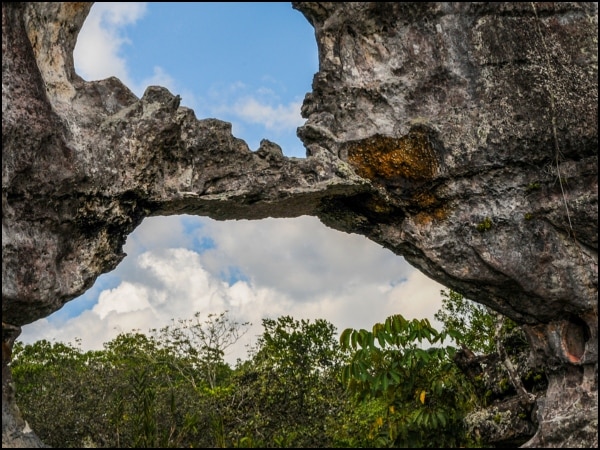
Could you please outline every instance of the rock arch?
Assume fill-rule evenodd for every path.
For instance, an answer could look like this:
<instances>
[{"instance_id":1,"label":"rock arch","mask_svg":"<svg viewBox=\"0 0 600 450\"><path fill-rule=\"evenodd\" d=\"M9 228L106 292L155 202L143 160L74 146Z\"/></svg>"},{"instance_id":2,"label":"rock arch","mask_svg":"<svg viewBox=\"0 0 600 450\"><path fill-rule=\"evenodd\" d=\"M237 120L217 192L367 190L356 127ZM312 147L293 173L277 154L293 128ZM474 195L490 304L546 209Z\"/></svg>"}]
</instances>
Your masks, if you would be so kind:
<instances>
[{"instance_id":1,"label":"rock arch","mask_svg":"<svg viewBox=\"0 0 600 450\"><path fill-rule=\"evenodd\" d=\"M292 3L314 25L321 65L301 111L308 122L297 131L307 150L307 159L285 158L276 144L265 141L255 153L232 135L230 124L214 119L197 119L191 110L179 107L179 99L162 87L150 87L140 100L115 78L87 83L74 72L72 53L78 32L92 4L88 3L3 3L3 192L3 446L15 443L24 426L15 407L10 382L10 348L22 325L45 316L88 289L98 275L114 268L122 258L123 239L147 216L184 213L208 216L217 219L316 216L329 227L364 235L403 256L430 277L525 324L533 349L533 360L549 368L549 389L539 409L540 429L527 446L597 446L597 3L316 3Z\"/></svg>"}]
</instances>

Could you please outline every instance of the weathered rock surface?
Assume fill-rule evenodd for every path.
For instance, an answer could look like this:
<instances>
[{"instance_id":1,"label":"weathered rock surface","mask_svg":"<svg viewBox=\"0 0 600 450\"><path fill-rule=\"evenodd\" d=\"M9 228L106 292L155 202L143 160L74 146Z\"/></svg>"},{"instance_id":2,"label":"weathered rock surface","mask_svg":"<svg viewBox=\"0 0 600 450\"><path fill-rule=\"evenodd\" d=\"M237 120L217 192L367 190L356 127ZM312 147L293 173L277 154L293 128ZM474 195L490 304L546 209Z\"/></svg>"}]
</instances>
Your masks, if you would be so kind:
<instances>
[{"instance_id":1,"label":"weathered rock surface","mask_svg":"<svg viewBox=\"0 0 600 450\"><path fill-rule=\"evenodd\" d=\"M481 407L474 411L466 417L465 424L472 436L479 438L481 442L497 448L515 448L529 441L534 435L538 427L537 404L546 393L548 381L544 370L533 370L528 363L530 348L522 328L516 327L503 332L501 323L497 330L496 351L485 355L476 355L467 348L460 349L454 356L454 360L457 365L470 380L481 403Z\"/></svg>"},{"instance_id":2,"label":"weathered rock surface","mask_svg":"<svg viewBox=\"0 0 600 450\"><path fill-rule=\"evenodd\" d=\"M538 404L539 430L525 447L591 447L598 445L597 353L597 107L597 3L292 3L315 27L321 65L302 109L307 122L298 132L307 149L307 159L284 158L275 144L265 141L255 153L231 134L230 124L214 119L198 119L164 88L150 87L139 100L116 78L86 83L74 72L72 51L91 3L2 3L2 174L3 234L2 239L3 347L9 348L19 327L49 314L90 287L98 275L113 269L122 260L125 237L147 216L189 213L220 219L317 216L329 227L364 235L403 256L430 277L524 324L533 349L532 362L545 367L550 387ZM11 396L10 375L3 356L3 446L14 445L24 426Z\"/></svg>"}]
</instances>

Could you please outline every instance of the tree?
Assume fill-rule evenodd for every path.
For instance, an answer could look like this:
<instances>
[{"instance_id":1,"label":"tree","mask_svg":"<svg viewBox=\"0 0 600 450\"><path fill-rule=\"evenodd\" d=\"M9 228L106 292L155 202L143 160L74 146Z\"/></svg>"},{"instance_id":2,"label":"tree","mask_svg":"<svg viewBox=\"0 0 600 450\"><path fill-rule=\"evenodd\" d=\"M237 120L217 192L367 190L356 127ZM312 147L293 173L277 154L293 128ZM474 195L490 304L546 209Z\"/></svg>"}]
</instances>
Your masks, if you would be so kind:
<instances>
[{"instance_id":1,"label":"tree","mask_svg":"<svg viewBox=\"0 0 600 450\"><path fill-rule=\"evenodd\" d=\"M453 347L441 347L449 334L436 331L427 320L407 320L398 314L374 326L372 331L345 329L338 343L335 326L324 320L296 320L288 316L263 320L263 332L246 360L231 368L223 360L225 349L234 344L244 331L241 324L229 319L226 312L201 321L198 314L147 335L136 332L123 333L104 345L102 351L84 352L74 345L42 341L26 346L16 342L12 366L18 400L26 419L45 442L53 446L80 447L86 444L104 447L300 447L465 446L472 444L462 424L462 417L476 404L471 387L452 362Z\"/></svg>"},{"instance_id":2,"label":"tree","mask_svg":"<svg viewBox=\"0 0 600 450\"><path fill-rule=\"evenodd\" d=\"M155 334L165 348L185 359L187 367L204 374L204 379L210 389L215 389L219 381L219 375L226 376L231 370L224 360L225 351L236 343L248 330L251 324L247 322L240 323L230 318L227 311L217 314L208 314L207 318L203 323L200 319L200 312L195 312L193 319L179 319L176 325L166 326L158 331L154 330Z\"/></svg>"},{"instance_id":3,"label":"tree","mask_svg":"<svg viewBox=\"0 0 600 450\"><path fill-rule=\"evenodd\" d=\"M415 447L451 447L471 445L473 441L467 434L462 422L463 417L473 406L476 401L471 385L452 362L454 347L432 347L437 343L443 342L447 336L435 330L426 319L406 319L399 314L387 318L384 323L376 323L371 331L350 329L345 329L340 338L342 348L354 352L351 361L343 368L342 379L351 392L357 393L359 401L370 401L380 411L371 427L372 446Z\"/></svg>"},{"instance_id":4,"label":"tree","mask_svg":"<svg viewBox=\"0 0 600 450\"><path fill-rule=\"evenodd\" d=\"M496 350L494 338L496 334L496 327L497 321L495 316L488 307L474 302L466 298L462 295L452 290L440 290L442 298L442 307L434 316L436 320L440 321L443 325L442 331L452 337L459 346L465 347L478 354L487 354ZM507 326L512 325L512 322L507 322Z\"/></svg>"},{"instance_id":5,"label":"tree","mask_svg":"<svg viewBox=\"0 0 600 450\"><path fill-rule=\"evenodd\" d=\"M288 315L275 319L263 319L264 331L251 351L250 359L237 368L234 395L239 399L237 411L244 416L238 418L244 425L230 434L232 442L247 446L310 447L331 447L327 432L328 417L335 416L345 401L344 390L337 377L343 358L337 342L335 326L320 318L313 322L306 320L297 321Z\"/></svg>"},{"instance_id":6,"label":"tree","mask_svg":"<svg viewBox=\"0 0 600 450\"><path fill-rule=\"evenodd\" d=\"M83 442L91 437L97 442L110 442L110 426L105 408L111 404L111 398L107 394L112 380L110 369L106 364L103 352L83 352L72 344L51 343L45 339L30 345L24 345L20 342L15 342L11 366L16 389L16 398L25 419L45 443L55 447L81 447Z\"/></svg>"},{"instance_id":7,"label":"tree","mask_svg":"<svg viewBox=\"0 0 600 450\"><path fill-rule=\"evenodd\" d=\"M70 344L40 342L25 346L16 342L12 366L18 401L25 418L38 433L41 439L51 446L79 448L85 444L108 448L123 447L161 448L168 447L214 447L215 442L211 419L215 398L204 394L204 390L196 387L203 383L203 375L187 365L188 360L164 347L154 337L133 332L123 333L104 345L104 350L84 353Z\"/></svg>"},{"instance_id":8,"label":"tree","mask_svg":"<svg viewBox=\"0 0 600 450\"><path fill-rule=\"evenodd\" d=\"M547 389L547 378L544 370L530 366L529 361L530 346L523 329L515 322L495 311L466 299L460 294L450 290L441 292L444 297L442 310L438 311L436 318L444 323L444 328L462 348L455 356L454 361L464 374L468 377L482 401L482 408L468 418L469 426L484 439L493 444L501 442L505 439L512 445L527 441L533 435L529 430L537 428L537 418L534 406L539 393ZM497 432L497 427L495 423L503 415L512 419L511 427L515 430L523 430L522 434L517 433L507 436ZM490 404L494 404L493 411L485 409Z\"/></svg>"}]
</instances>

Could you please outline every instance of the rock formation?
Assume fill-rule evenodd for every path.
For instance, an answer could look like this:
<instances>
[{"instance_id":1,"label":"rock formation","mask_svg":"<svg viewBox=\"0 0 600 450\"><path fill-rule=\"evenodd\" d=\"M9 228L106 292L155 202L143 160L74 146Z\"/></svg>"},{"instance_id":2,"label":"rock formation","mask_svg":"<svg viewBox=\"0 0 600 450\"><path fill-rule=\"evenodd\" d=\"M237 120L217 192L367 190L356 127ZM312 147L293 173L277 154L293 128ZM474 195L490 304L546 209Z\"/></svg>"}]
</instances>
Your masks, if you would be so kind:
<instances>
[{"instance_id":1,"label":"rock formation","mask_svg":"<svg viewBox=\"0 0 600 450\"><path fill-rule=\"evenodd\" d=\"M549 385L546 396L538 401L538 432L524 447L592 447L598 445L597 361L597 126L597 3L292 3L314 25L321 65L301 111L308 122L297 131L307 150L307 159L285 158L276 144L264 140L256 153L232 135L230 124L214 119L197 119L191 110L179 106L179 98L161 87L149 87L140 100L115 78L88 83L75 74L72 55L77 36L92 3L2 3L2 174L3 446L34 445L13 401L9 367L10 348L22 325L46 316L88 289L99 275L113 269L123 259L122 246L127 236L146 216L187 213L222 219L253 219L313 215L332 228L363 235L396 252L433 279L524 324L532 349L531 362L545 366Z\"/></svg>"},{"instance_id":2,"label":"rock formation","mask_svg":"<svg viewBox=\"0 0 600 450\"><path fill-rule=\"evenodd\" d=\"M471 382L477 395L484 406L469 413L465 419L465 424L471 436L476 437L483 443L498 448L515 448L525 443L533 437L538 426L538 418L534 411L540 398L544 396L547 390L547 377L543 370L534 370L528 364L530 349L523 328L516 326L503 327L504 317L498 317L496 325L496 350L484 355L476 355L465 346L454 355L454 362Z\"/></svg>"}]
</instances>

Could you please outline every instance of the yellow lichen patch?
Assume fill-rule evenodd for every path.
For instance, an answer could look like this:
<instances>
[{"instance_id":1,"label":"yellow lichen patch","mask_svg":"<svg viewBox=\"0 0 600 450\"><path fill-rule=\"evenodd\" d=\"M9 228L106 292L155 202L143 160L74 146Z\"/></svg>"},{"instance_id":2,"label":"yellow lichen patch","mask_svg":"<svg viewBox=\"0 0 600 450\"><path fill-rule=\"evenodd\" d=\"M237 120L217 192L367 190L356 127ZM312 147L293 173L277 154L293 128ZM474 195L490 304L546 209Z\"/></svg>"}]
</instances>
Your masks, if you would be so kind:
<instances>
[{"instance_id":1,"label":"yellow lichen patch","mask_svg":"<svg viewBox=\"0 0 600 450\"><path fill-rule=\"evenodd\" d=\"M429 192L420 192L412 196L411 201L411 207L420 210L414 217L415 222L421 225L425 225L430 223L433 221L440 221L446 218L448 214L448 211L444 203Z\"/></svg>"},{"instance_id":2,"label":"yellow lichen patch","mask_svg":"<svg viewBox=\"0 0 600 450\"><path fill-rule=\"evenodd\" d=\"M413 219L417 224L422 225L427 225L435 221L442 221L448 216L448 212L447 208L443 207L439 207L432 210L422 211L415 215Z\"/></svg>"},{"instance_id":3,"label":"yellow lichen patch","mask_svg":"<svg viewBox=\"0 0 600 450\"><path fill-rule=\"evenodd\" d=\"M367 201L365 206L371 211L377 214L389 214L394 210L391 206L383 201L379 198L374 198Z\"/></svg>"},{"instance_id":4,"label":"yellow lichen patch","mask_svg":"<svg viewBox=\"0 0 600 450\"><path fill-rule=\"evenodd\" d=\"M428 130L424 127L414 127L407 135L397 138L380 135L376 135L357 141L349 142L347 146L348 162L354 166L360 176L373 180L377 179L393 181L400 179L412 181L423 181L431 179L437 174L439 167L432 142Z\"/></svg>"},{"instance_id":5,"label":"yellow lichen patch","mask_svg":"<svg viewBox=\"0 0 600 450\"><path fill-rule=\"evenodd\" d=\"M435 196L428 192L419 192L412 197L412 200L420 209L429 208L437 204L439 200Z\"/></svg>"}]
</instances>

